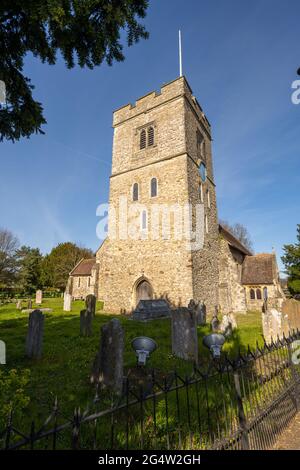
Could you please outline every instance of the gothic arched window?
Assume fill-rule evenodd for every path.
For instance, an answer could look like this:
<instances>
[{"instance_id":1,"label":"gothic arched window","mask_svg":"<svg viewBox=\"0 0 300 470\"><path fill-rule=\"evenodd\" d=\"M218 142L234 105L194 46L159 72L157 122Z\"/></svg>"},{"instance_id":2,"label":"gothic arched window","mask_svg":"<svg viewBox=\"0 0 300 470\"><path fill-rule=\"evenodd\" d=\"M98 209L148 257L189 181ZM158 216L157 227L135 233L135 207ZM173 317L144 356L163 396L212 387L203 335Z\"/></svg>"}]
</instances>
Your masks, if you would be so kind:
<instances>
[{"instance_id":1,"label":"gothic arched window","mask_svg":"<svg viewBox=\"0 0 300 470\"><path fill-rule=\"evenodd\" d=\"M150 146L154 145L154 129L151 125L148 129L148 146Z\"/></svg>"},{"instance_id":2,"label":"gothic arched window","mask_svg":"<svg viewBox=\"0 0 300 470\"><path fill-rule=\"evenodd\" d=\"M142 129L140 133L140 149L144 149L146 146L146 133L145 129Z\"/></svg>"},{"instance_id":3,"label":"gothic arched window","mask_svg":"<svg viewBox=\"0 0 300 470\"><path fill-rule=\"evenodd\" d=\"M151 194L151 197L156 197L157 195L157 180L155 177L151 179L151 192L150 190Z\"/></svg>"},{"instance_id":4,"label":"gothic arched window","mask_svg":"<svg viewBox=\"0 0 300 470\"><path fill-rule=\"evenodd\" d=\"M257 288L256 291L256 296L257 300L261 300L262 298L262 296L261 289Z\"/></svg>"},{"instance_id":5,"label":"gothic arched window","mask_svg":"<svg viewBox=\"0 0 300 470\"><path fill-rule=\"evenodd\" d=\"M133 201L137 201L139 196L139 188L138 183L134 183L133 185L132 192L132 199Z\"/></svg>"},{"instance_id":6,"label":"gothic arched window","mask_svg":"<svg viewBox=\"0 0 300 470\"><path fill-rule=\"evenodd\" d=\"M254 289L250 289L250 298L251 300L255 300L255 290Z\"/></svg>"},{"instance_id":7,"label":"gothic arched window","mask_svg":"<svg viewBox=\"0 0 300 470\"><path fill-rule=\"evenodd\" d=\"M263 299L266 300L268 299L268 291L267 287L264 287L263 290Z\"/></svg>"}]
</instances>

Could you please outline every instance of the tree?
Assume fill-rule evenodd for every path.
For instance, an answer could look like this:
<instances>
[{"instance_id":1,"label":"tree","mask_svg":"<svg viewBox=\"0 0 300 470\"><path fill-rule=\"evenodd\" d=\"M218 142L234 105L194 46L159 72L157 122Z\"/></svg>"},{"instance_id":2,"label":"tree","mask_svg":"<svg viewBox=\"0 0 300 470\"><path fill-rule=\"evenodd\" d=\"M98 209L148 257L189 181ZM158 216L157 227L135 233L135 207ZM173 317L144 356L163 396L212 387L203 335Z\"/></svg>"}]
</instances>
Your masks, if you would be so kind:
<instances>
[{"instance_id":1,"label":"tree","mask_svg":"<svg viewBox=\"0 0 300 470\"><path fill-rule=\"evenodd\" d=\"M3 284L4 286L11 285L16 278L17 270L16 252L19 245L18 239L8 230L4 229L0 229L0 284Z\"/></svg>"},{"instance_id":2,"label":"tree","mask_svg":"<svg viewBox=\"0 0 300 470\"><path fill-rule=\"evenodd\" d=\"M292 294L300 293L300 223L297 226L297 240L295 244L284 245L283 248L284 255L281 258L285 266L286 272L288 276L288 287Z\"/></svg>"},{"instance_id":3,"label":"tree","mask_svg":"<svg viewBox=\"0 0 300 470\"><path fill-rule=\"evenodd\" d=\"M243 244L249 251L253 251L253 245L250 234L245 226L239 223L237 223L233 225L231 225L226 221L221 220L220 223L224 228L231 232L233 236Z\"/></svg>"},{"instance_id":4,"label":"tree","mask_svg":"<svg viewBox=\"0 0 300 470\"><path fill-rule=\"evenodd\" d=\"M42 288L42 281L41 270L43 257L38 248L31 248L26 246L22 246L16 253L17 258L19 267L18 274L18 284L25 292L30 294L34 292L38 289Z\"/></svg>"},{"instance_id":5,"label":"tree","mask_svg":"<svg viewBox=\"0 0 300 470\"><path fill-rule=\"evenodd\" d=\"M44 279L48 281L47 287L55 287L64 290L66 286L70 272L82 258L90 258L94 256L92 251L88 249L80 247L70 242L60 244L51 251L44 259L42 267L44 274Z\"/></svg>"},{"instance_id":6,"label":"tree","mask_svg":"<svg viewBox=\"0 0 300 470\"><path fill-rule=\"evenodd\" d=\"M57 53L60 52L68 68L73 68L76 60L80 67L87 67L91 69L105 61L110 65L115 61L124 61L123 47L120 40L121 34L125 33L128 46L138 42L140 38L147 38L148 34L144 27L138 22L137 18L145 18L149 0L51 0L47 1L35 0L26 1L20 0L2 0L0 6L0 79L5 83L7 104L0 109L0 142L5 138L13 141L18 140L22 137L28 137L33 133L44 133L41 127L46 121L43 115L42 104L32 98L33 86L29 78L23 75L24 57L30 52L44 63L55 64L57 59Z\"/></svg>"}]
</instances>

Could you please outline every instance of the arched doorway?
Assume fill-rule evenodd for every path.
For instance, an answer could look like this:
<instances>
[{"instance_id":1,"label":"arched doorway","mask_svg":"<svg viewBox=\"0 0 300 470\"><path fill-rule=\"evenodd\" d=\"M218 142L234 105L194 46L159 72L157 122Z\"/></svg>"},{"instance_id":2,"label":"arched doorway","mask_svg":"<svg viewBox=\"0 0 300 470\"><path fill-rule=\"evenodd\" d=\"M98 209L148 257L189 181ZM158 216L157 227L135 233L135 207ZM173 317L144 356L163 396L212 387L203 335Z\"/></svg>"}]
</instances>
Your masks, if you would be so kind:
<instances>
[{"instance_id":1,"label":"arched doorway","mask_svg":"<svg viewBox=\"0 0 300 470\"><path fill-rule=\"evenodd\" d=\"M145 279L143 279L137 284L136 289L136 305L138 304L140 300L149 300L153 298L153 290L151 284Z\"/></svg>"}]
</instances>

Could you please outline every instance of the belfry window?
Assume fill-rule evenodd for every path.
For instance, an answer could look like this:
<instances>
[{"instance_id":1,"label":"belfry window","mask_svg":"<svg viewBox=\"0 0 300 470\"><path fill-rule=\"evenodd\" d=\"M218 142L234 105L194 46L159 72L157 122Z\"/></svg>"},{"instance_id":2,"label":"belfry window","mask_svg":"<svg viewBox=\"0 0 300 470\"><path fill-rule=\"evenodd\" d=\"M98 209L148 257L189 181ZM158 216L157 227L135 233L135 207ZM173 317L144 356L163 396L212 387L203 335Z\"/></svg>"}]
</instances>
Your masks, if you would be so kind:
<instances>
[{"instance_id":1,"label":"belfry window","mask_svg":"<svg viewBox=\"0 0 300 470\"><path fill-rule=\"evenodd\" d=\"M146 148L146 130L144 129L142 129L140 133L140 149L142 149Z\"/></svg>"},{"instance_id":2,"label":"belfry window","mask_svg":"<svg viewBox=\"0 0 300 470\"><path fill-rule=\"evenodd\" d=\"M150 188L151 197L156 197L157 195L157 180L155 177L151 179Z\"/></svg>"},{"instance_id":3,"label":"belfry window","mask_svg":"<svg viewBox=\"0 0 300 470\"><path fill-rule=\"evenodd\" d=\"M150 146L154 145L154 129L151 125L148 129L148 146Z\"/></svg>"},{"instance_id":4,"label":"belfry window","mask_svg":"<svg viewBox=\"0 0 300 470\"><path fill-rule=\"evenodd\" d=\"M132 189L132 200L134 201L138 201L139 195L139 188L138 183L134 183Z\"/></svg>"}]
</instances>

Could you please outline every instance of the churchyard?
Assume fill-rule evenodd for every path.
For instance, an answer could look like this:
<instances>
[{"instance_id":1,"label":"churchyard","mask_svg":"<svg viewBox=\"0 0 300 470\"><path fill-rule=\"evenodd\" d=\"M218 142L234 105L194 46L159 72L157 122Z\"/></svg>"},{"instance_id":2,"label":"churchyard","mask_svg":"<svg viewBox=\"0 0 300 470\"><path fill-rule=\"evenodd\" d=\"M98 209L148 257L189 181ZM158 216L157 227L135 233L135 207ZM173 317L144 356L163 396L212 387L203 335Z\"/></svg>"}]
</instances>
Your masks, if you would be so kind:
<instances>
[{"instance_id":1,"label":"churchyard","mask_svg":"<svg viewBox=\"0 0 300 470\"><path fill-rule=\"evenodd\" d=\"M95 319L93 319L91 336L80 336L80 312L84 307L84 301L72 301L72 311L63 312L63 299L43 299L42 305L33 303L32 307L44 308L44 332L42 354L40 359L30 359L25 356L25 345L28 326L28 314L17 309L15 303L9 303L0 307L0 324L1 338L6 342L7 364L0 372L5 373L10 370L16 370L16 375L21 380L25 373L26 378L19 394L15 393L13 380L11 387L11 399L14 405L22 408L22 420L31 420L46 416L56 397L63 408L65 416L72 415L74 408L79 406L84 409L92 405L95 394L95 388L90 382L91 369L95 355L99 348L100 328L114 317L118 317L124 329L125 334L124 367L125 376L131 377L136 369L136 357L131 345L132 339L137 336L148 336L155 340L158 347L147 362L146 369L154 370L161 381L175 370L182 376L190 375L193 370L193 364L172 355L171 332L171 322L169 318L143 322L131 320L124 316L113 316L103 312L101 302L97 302ZM226 342L222 350L232 357L236 356L239 350L246 354L248 345L252 348L263 344L260 312L251 312L246 315L237 315L238 328ZM210 332L210 324L197 327L199 354L200 362L210 362L210 353L202 344L202 338ZM27 302L23 301L23 307L27 307ZM5 417L0 415L0 419Z\"/></svg>"}]
</instances>

